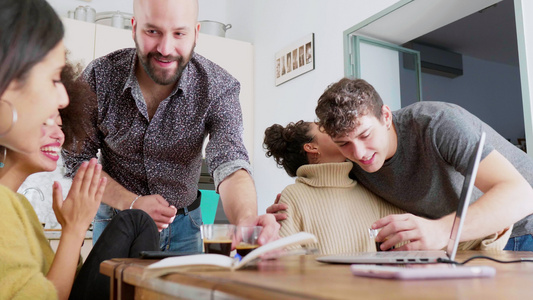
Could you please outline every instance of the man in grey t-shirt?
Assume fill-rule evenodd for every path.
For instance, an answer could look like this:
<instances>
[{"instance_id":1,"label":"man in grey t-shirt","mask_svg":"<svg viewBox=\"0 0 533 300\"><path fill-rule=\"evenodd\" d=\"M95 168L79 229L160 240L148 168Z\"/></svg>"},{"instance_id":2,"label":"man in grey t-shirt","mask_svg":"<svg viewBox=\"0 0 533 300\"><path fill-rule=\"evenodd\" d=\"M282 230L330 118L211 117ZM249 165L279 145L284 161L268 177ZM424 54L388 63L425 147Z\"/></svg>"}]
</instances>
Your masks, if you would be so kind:
<instances>
[{"instance_id":1,"label":"man in grey t-shirt","mask_svg":"<svg viewBox=\"0 0 533 300\"><path fill-rule=\"evenodd\" d=\"M486 124L465 110L453 104L433 102L421 102L394 112L382 102L381 98L371 85L360 79L353 80L345 78L329 87L320 98L316 110L320 125L332 138L344 155L354 162L353 176L363 185L386 200L413 214L391 215L376 221L372 227L381 229L377 241L385 241L382 246L384 250L403 241L411 241L400 250L441 249L446 245L453 220L453 213L457 205L469 158L483 130L487 133L487 139L475 184L477 200L472 204L468 214L462 239L470 240L501 231L515 223L507 250L533 250L533 193L533 160L502 137Z\"/></svg>"}]
</instances>

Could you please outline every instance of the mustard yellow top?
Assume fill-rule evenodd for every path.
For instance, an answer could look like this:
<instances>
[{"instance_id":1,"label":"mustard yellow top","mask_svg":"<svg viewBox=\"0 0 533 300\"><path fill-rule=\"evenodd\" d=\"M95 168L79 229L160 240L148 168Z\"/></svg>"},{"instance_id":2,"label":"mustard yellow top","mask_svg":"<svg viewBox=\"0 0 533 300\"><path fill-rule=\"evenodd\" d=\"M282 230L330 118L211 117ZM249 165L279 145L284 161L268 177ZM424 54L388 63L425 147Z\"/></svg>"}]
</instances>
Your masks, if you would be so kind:
<instances>
[{"instance_id":1,"label":"mustard yellow top","mask_svg":"<svg viewBox=\"0 0 533 300\"><path fill-rule=\"evenodd\" d=\"M302 231L308 232L316 235L319 242L315 246L321 254L328 255L346 253L358 251L376 251L375 242L369 237L368 229L375 221L390 214L404 214L404 211L388 203L353 180L348 175L352 167L352 162L338 163L314 164L301 166L297 171L297 178L295 183L285 188L281 194L280 203L286 203L289 208L285 211L288 215L288 219L281 221L280 236L287 236ZM460 250L472 249L487 250L491 249L502 250L507 242L512 230L507 230L502 235L494 234L485 238L460 244Z\"/></svg>"},{"instance_id":2,"label":"mustard yellow top","mask_svg":"<svg viewBox=\"0 0 533 300\"><path fill-rule=\"evenodd\" d=\"M53 284L45 276L49 270L54 257L54 252L45 236L44 231L32 206L24 196L13 192L5 186L0 185L0 299L57 299L57 293Z\"/></svg>"}]
</instances>

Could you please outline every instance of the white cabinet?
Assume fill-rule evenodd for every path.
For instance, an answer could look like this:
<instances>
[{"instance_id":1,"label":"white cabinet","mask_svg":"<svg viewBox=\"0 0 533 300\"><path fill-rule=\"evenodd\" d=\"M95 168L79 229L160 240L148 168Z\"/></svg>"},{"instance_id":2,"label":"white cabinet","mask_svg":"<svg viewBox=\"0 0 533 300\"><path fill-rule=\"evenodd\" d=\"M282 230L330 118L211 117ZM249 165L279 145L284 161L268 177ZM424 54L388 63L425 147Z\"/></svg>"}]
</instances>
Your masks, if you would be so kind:
<instances>
[{"instance_id":1,"label":"white cabinet","mask_svg":"<svg viewBox=\"0 0 533 300\"><path fill-rule=\"evenodd\" d=\"M65 29L65 34L64 43L69 53L68 58L72 61L80 64L84 67L94 59L105 55L116 50L135 46L132 36L131 31L94 23L90 23L68 18L62 18Z\"/></svg>"},{"instance_id":2,"label":"white cabinet","mask_svg":"<svg viewBox=\"0 0 533 300\"><path fill-rule=\"evenodd\" d=\"M244 142L250 156L250 161L253 161L253 85L254 81L253 54L253 45L249 43L200 33L195 51L201 55L220 65L236 78L241 84L240 101L243 115L244 133ZM103 56L113 51L124 48L135 47L131 30L120 29L104 25L85 22L67 18L63 18L66 32L65 37L65 46L71 52L70 59L85 66L93 59Z\"/></svg>"},{"instance_id":3,"label":"white cabinet","mask_svg":"<svg viewBox=\"0 0 533 300\"><path fill-rule=\"evenodd\" d=\"M64 43L68 53L69 60L80 63L85 67L88 63L94 59L95 29L95 24L72 19L66 18L62 19L64 25L65 31Z\"/></svg>"},{"instance_id":4,"label":"white cabinet","mask_svg":"<svg viewBox=\"0 0 533 300\"><path fill-rule=\"evenodd\" d=\"M126 48L134 48L135 44L132 35L132 31L128 30L120 29L106 25L96 24L96 30L94 50L94 58L96 58L107 55L109 53L119 49Z\"/></svg>"}]
</instances>

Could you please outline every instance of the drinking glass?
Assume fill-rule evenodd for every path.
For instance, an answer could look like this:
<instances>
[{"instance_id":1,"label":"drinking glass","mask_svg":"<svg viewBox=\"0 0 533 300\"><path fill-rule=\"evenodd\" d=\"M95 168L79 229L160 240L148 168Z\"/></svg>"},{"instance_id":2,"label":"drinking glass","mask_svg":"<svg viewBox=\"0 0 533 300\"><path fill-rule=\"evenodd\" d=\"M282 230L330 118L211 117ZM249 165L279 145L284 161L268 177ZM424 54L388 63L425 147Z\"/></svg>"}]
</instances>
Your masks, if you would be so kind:
<instances>
[{"instance_id":1,"label":"drinking glass","mask_svg":"<svg viewBox=\"0 0 533 300\"><path fill-rule=\"evenodd\" d=\"M207 253L221 254L223 255L230 256L230 254L235 232L235 225L227 224L205 224L201 226L201 235L203 240L204 246L204 252Z\"/></svg>"}]
</instances>

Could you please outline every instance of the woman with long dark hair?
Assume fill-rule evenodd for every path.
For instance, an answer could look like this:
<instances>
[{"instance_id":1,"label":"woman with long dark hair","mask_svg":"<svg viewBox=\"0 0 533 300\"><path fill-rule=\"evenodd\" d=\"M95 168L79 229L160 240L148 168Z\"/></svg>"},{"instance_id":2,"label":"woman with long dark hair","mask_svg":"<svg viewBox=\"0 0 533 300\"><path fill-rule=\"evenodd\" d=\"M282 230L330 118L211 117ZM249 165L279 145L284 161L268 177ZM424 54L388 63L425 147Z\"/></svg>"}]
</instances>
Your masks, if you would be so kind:
<instances>
[{"instance_id":1,"label":"woman with long dark hair","mask_svg":"<svg viewBox=\"0 0 533 300\"><path fill-rule=\"evenodd\" d=\"M65 66L65 51L62 40L64 31L61 21L45 0L1 0L0 5L0 19L3 23L0 31L0 229L0 299L67 299L69 295L73 299L107 299L109 295L109 280L98 272L100 261L114 257L125 257L138 254L138 250L156 250L158 243L157 228L149 216L142 212L132 210L124 214L113 227L132 227L121 235L111 232L106 234L108 244L97 243L76 277L81 247L87 230L99 206L107 180L101 177L101 167L94 158L89 162L84 162L77 172L67 197L63 200L59 183L53 183L53 209L62 230L59 246L55 255L50 247L36 214L26 197L14 193L29 174L53 169L63 138L57 127L59 109L68 105L68 96L62 81L62 72ZM144 224L133 228L128 222ZM139 217L147 222L139 222Z\"/></svg>"},{"instance_id":2,"label":"woman with long dark hair","mask_svg":"<svg viewBox=\"0 0 533 300\"><path fill-rule=\"evenodd\" d=\"M8 150L30 155L39 151L44 124L53 125L57 110L68 105L68 97L65 89L61 82L61 72L65 65L65 50L62 42L64 31L61 21L47 2L43 0L5 0L0 2L0 18L3 23L0 33L0 145L4 147L0 157L3 162L3 168L7 168L5 160ZM0 241L0 298L43 299L67 298L71 289L79 258L79 252L85 233L98 206L107 180L99 177L101 168L94 160L80 168L68 197L63 201L58 183L54 184L54 211L58 220L62 226L62 235L55 258L44 236L42 227L28 201L6 186L6 181L0 181L0 225L2 229Z\"/></svg>"},{"instance_id":3,"label":"woman with long dark hair","mask_svg":"<svg viewBox=\"0 0 533 300\"><path fill-rule=\"evenodd\" d=\"M0 144L19 151L26 152L36 151L41 133L40 126L44 123L60 108L65 107L68 103L68 98L60 79L60 74L65 63L65 52L62 40L64 33L63 25L51 7L44 1L26 1L6 0L0 2L0 19L2 23L0 30Z\"/></svg>"}]
</instances>

